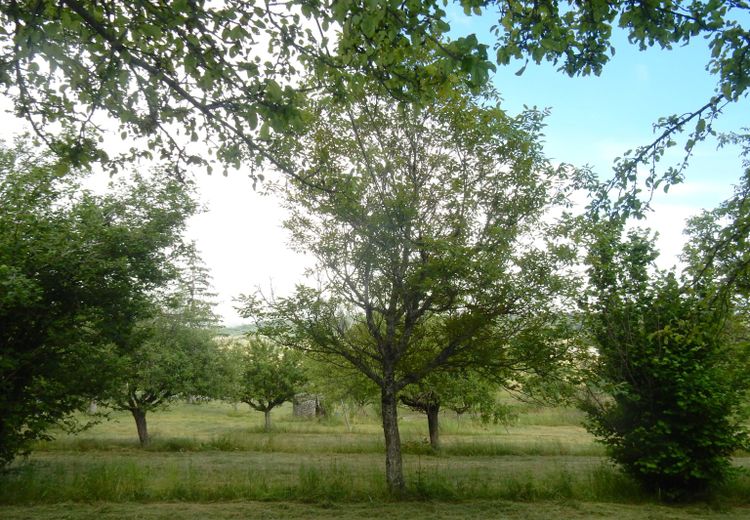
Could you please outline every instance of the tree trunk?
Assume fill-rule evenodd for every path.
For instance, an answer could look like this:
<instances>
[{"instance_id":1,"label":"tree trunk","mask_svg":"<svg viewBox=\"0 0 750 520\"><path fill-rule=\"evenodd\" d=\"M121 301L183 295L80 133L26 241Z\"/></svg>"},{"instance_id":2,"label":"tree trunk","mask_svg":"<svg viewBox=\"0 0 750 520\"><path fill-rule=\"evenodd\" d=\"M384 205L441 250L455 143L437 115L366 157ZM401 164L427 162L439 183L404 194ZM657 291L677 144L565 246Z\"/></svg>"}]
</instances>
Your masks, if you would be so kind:
<instances>
[{"instance_id":1,"label":"tree trunk","mask_svg":"<svg viewBox=\"0 0 750 520\"><path fill-rule=\"evenodd\" d=\"M345 403L342 398L341 403L343 417L348 431L350 434L352 431L352 427L349 419L347 407Z\"/></svg>"},{"instance_id":2,"label":"tree trunk","mask_svg":"<svg viewBox=\"0 0 750 520\"><path fill-rule=\"evenodd\" d=\"M392 384L386 382L381 389L381 399L382 417L386 449L386 478L389 491L396 493L402 492L405 486L403 474L400 435L398 426L397 405L397 396Z\"/></svg>"},{"instance_id":3,"label":"tree trunk","mask_svg":"<svg viewBox=\"0 0 750 520\"><path fill-rule=\"evenodd\" d=\"M432 404L427 406L426 410L428 422L430 445L434 450L438 450L440 446L439 435L439 412L440 404Z\"/></svg>"},{"instance_id":4,"label":"tree trunk","mask_svg":"<svg viewBox=\"0 0 750 520\"><path fill-rule=\"evenodd\" d=\"M271 428L271 410L266 410L264 411L265 423L265 427L264 427L266 432L270 432Z\"/></svg>"},{"instance_id":5,"label":"tree trunk","mask_svg":"<svg viewBox=\"0 0 750 520\"><path fill-rule=\"evenodd\" d=\"M147 427L146 415L146 411L138 408L134 408L130 410L135 420L140 444L141 448L147 446L149 442L149 437Z\"/></svg>"}]
</instances>

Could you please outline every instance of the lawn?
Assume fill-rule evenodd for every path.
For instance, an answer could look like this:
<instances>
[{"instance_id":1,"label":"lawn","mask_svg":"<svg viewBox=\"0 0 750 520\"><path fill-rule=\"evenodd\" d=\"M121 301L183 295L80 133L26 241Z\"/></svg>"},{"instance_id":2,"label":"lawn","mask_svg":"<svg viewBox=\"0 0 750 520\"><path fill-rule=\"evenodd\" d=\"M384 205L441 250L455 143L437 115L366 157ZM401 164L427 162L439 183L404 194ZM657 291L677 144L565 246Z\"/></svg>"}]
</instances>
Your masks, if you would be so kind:
<instances>
[{"instance_id":1,"label":"lawn","mask_svg":"<svg viewBox=\"0 0 750 520\"><path fill-rule=\"evenodd\" d=\"M443 448L435 454L427 443L426 419L403 409L401 424L407 491L397 502L385 489L382 433L373 411L351 418L349 429L338 415L322 420L292 418L290 406L274 411L274 432L262 432L263 414L216 401L200 405L178 404L167 411L148 416L153 439L148 449L139 449L133 420L125 414L113 414L111 418L75 436L60 433L55 440L38 444L28 460L15 462L10 472L0 478L0 517L5 518L257 518L363 518L385 515L394 518L452 518L475 517L514 518L583 518L592 517L643 518L750 517L750 477L745 473L721 488L709 503L704 502L685 507L667 506L644 494L604 458L602 449L581 425L582 416L576 410L540 408L517 404L517 417L508 425L486 425L447 412L441 418ZM750 459L742 455L736 459L737 467L750 467Z\"/></svg>"}]
</instances>

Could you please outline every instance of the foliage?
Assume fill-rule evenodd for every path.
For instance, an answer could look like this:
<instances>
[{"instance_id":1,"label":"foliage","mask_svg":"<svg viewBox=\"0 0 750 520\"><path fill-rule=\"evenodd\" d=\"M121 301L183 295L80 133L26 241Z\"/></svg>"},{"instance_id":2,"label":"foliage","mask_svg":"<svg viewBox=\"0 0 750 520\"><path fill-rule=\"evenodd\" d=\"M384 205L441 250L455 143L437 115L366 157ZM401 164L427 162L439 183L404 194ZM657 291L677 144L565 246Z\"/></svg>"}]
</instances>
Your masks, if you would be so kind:
<instances>
[{"instance_id":1,"label":"foliage","mask_svg":"<svg viewBox=\"0 0 750 520\"><path fill-rule=\"evenodd\" d=\"M380 388L387 453L387 478L394 489L403 486L396 409L398 392L441 366L480 365L497 372L526 363L550 364L565 347L547 334L560 315L551 300L570 286L565 264L575 255L559 235L555 223L541 219L548 209L565 207L569 169L551 167L541 156L539 138L543 114L532 110L513 118L483 97L473 95L455 78L452 86L422 106L397 103L375 85L344 98L322 98L309 108L316 120L306 137L285 144L299 160L299 177L305 180L280 187L287 198L291 217L287 222L295 246L314 256L319 287L299 287L295 295L266 302L258 296L246 298L245 316L256 319L263 333L285 344L342 360L361 372Z\"/></svg>"},{"instance_id":2,"label":"foliage","mask_svg":"<svg viewBox=\"0 0 750 520\"><path fill-rule=\"evenodd\" d=\"M45 437L46 428L62 421L74 410L106 388L117 372L115 345L131 333L133 325L146 309L149 294L175 276L170 259L192 205L182 185L157 174L149 181L138 176L109 195L96 196L80 188L77 175L61 175L59 165L40 156L23 141L12 148L0 149L0 345L0 463L7 463L32 440Z\"/></svg>"},{"instance_id":3,"label":"foliage","mask_svg":"<svg viewBox=\"0 0 750 520\"><path fill-rule=\"evenodd\" d=\"M149 443L146 416L148 412L164 408L176 397L204 396L217 396L223 382L225 365L214 340L216 319L212 311L211 303L207 300L210 277L200 263L194 248L189 248L184 268L175 290L156 305L155 315L138 323L133 333L124 344L118 345L119 385L107 396L109 405L114 408L131 412L136 422L140 442L143 447Z\"/></svg>"},{"instance_id":4,"label":"foliage","mask_svg":"<svg viewBox=\"0 0 750 520\"><path fill-rule=\"evenodd\" d=\"M477 413L483 422L498 422L508 417L509 410L498 402L497 395L500 387L479 373L468 368L457 370L434 371L415 384L406 387L400 394L401 402L412 409L427 415L429 440L432 448L436 450L440 448L439 433L439 413L441 408L446 408L454 411L460 415L467 413Z\"/></svg>"},{"instance_id":5,"label":"foliage","mask_svg":"<svg viewBox=\"0 0 750 520\"><path fill-rule=\"evenodd\" d=\"M282 347L267 339L257 336L250 336L247 342L238 344L242 349L238 360L239 378L236 397L239 401L246 403L255 410L265 412L265 430L270 432L271 426L270 412L276 407L293 399L294 395L300 391L307 378L298 353Z\"/></svg>"},{"instance_id":6,"label":"foliage","mask_svg":"<svg viewBox=\"0 0 750 520\"><path fill-rule=\"evenodd\" d=\"M470 414L475 415L484 423L495 422L501 422L508 416L508 409L501 404L497 397L501 386L476 372L468 369L444 372L435 372L416 385L416 391L409 387L405 388L405 393L414 396L423 392L432 393L439 398L440 407L453 411L458 415Z\"/></svg>"},{"instance_id":7,"label":"foliage","mask_svg":"<svg viewBox=\"0 0 750 520\"><path fill-rule=\"evenodd\" d=\"M749 440L738 412L747 395L750 370L748 343L734 343L727 324L732 321L734 310L726 305L719 305L701 288L690 284L690 279L679 283L674 273L653 272L653 261L656 257L652 242L643 232L631 231L623 241L621 224L602 225L592 248L590 273L594 296L590 309L593 335L598 352L595 374L606 394L594 393L587 407L591 431L601 438L613 459L646 488L670 499L690 498L726 480L730 470L732 454Z\"/></svg>"},{"instance_id":8,"label":"foliage","mask_svg":"<svg viewBox=\"0 0 750 520\"><path fill-rule=\"evenodd\" d=\"M442 66L416 71L403 62L412 51L432 44L450 27L439 18L446 14L433 1L408 4L344 2L325 3L296 0L254 3L241 0L153 2L113 0L21 0L0 3L0 86L12 98L17 115L31 122L37 134L74 165L125 160L136 154L172 161L177 167L214 162L195 149L194 141L205 141L221 165L239 167L244 157L251 156L257 166L270 165L294 175L285 157L268 144L273 132L299 130L306 121L299 107L308 92L327 88L342 92L345 74L361 73L360 81L377 80L396 95L407 96L435 86L456 63L471 74L475 86L488 80L487 50L474 39L441 43L446 58ZM111 157L98 139L103 135L101 121L108 116L119 122L122 139L142 138L147 146L132 149L121 158ZM312 77L314 71L321 80L311 88L298 89L300 75ZM68 132L59 134L54 131L58 126Z\"/></svg>"},{"instance_id":9,"label":"foliage","mask_svg":"<svg viewBox=\"0 0 750 520\"><path fill-rule=\"evenodd\" d=\"M105 115L119 120L124 138L144 137L149 148L138 152L174 160L178 165L207 163L189 144L200 139L211 141L221 164L238 166L244 154L294 175L294 166L267 141L274 132L301 130L307 119L299 108L309 93L324 90L346 96L346 84L377 82L397 97L415 100L445 87L449 73L460 70L474 89L486 82L493 67L487 48L474 34L447 39L450 27L444 3L428 0L400 3L387 0L322 3L297 0L259 4L230 0L220 3L180 1L162 4L143 2L72 0L62 2L28 0L3 3L0 9L0 84L13 100L17 114L33 122L36 131L57 151L77 164L109 159L96 138L101 132L96 116ZM706 69L717 76L716 94L697 110L664 118L656 125L661 131L653 143L636 149L621 161L617 186L638 191L631 183L637 164L649 164L675 143L673 136L693 123L695 127L685 145L688 156L696 143L712 133L712 123L725 103L745 98L750 81L747 18L749 7L745 1L675 0L644 3L621 0L598 0L590 2L459 0L466 15L495 16L495 61L504 66L514 59L554 62L567 74L599 74L614 53L613 29L624 29L631 43L640 47L686 45L697 39L708 39L711 57ZM409 59L429 49L437 50L442 60L414 65ZM671 168L659 180L652 171L649 185L680 180L681 167ZM51 129L56 122L73 133L56 135ZM299 89L299 75L318 80Z\"/></svg>"},{"instance_id":10,"label":"foliage","mask_svg":"<svg viewBox=\"0 0 750 520\"><path fill-rule=\"evenodd\" d=\"M705 211L688 222L687 233L691 238L683 253L683 259L688 265L689 273L696 286L706 293L718 289L720 293L714 296L719 300L746 307L746 301L750 294L750 134L727 136L732 142L743 146L743 176L732 197L713 210ZM737 299L745 299L745 304Z\"/></svg>"}]
</instances>

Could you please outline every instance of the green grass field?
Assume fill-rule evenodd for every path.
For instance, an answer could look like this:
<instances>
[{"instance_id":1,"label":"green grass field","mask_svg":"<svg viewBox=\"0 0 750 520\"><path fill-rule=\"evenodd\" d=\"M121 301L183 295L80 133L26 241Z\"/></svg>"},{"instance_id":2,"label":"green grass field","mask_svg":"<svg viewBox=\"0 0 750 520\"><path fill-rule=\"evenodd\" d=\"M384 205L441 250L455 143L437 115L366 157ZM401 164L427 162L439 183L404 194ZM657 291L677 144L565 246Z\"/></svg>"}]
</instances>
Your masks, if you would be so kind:
<instances>
[{"instance_id":1,"label":"green grass field","mask_svg":"<svg viewBox=\"0 0 750 520\"><path fill-rule=\"evenodd\" d=\"M262 432L262 414L222 403L196 405L178 404L164 412L149 414L149 426L154 440L146 450L139 448L132 419L122 413L76 436L59 434L55 440L38 444L29 459L17 462L0 479L0 518L340 518L366 518L384 515L394 518L577 518L600 517L633 518L750 518L750 476L745 472L719 489L709 502L701 502L685 507L667 506L644 494L605 460L602 449L581 426L582 415L574 410L536 408L519 405L517 419L510 425L486 425L448 413L441 416L442 448L437 454L428 447L425 417L403 410L401 424L407 492L398 502L388 494L385 486L382 432L374 413L353 417L349 430L340 417L318 420L294 419L289 406L274 411L274 432ZM750 469L750 457L738 456L736 466Z\"/></svg>"}]
</instances>

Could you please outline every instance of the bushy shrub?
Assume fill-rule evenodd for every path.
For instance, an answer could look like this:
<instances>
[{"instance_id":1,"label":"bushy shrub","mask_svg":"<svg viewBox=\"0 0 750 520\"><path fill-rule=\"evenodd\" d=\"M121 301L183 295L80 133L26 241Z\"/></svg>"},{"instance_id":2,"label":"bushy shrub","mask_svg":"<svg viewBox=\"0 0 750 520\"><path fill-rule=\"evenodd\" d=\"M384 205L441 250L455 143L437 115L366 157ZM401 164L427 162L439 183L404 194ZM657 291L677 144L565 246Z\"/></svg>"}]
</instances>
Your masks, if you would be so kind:
<instances>
[{"instance_id":1,"label":"bushy shrub","mask_svg":"<svg viewBox=\"0 0 750 520\"><path fill-rule=\"evenodd\" d=\"M731 308L686 283L680 283L672 273L655 273L650 269L654 256L649 239L633 232L627 243L608 242L597 250L607 262L596 265L592 271L599 290L590 317L598 354L593 379L601 385L584 406L589 415L588 428L605 443L613 460L646 488L666 499L683 499L697 496L725 480L731 472L731 455L746 444L748 438L739 412L747 393L747 345L733 337L729 326L738 316Z\"/></svg>"}]
</instances>

